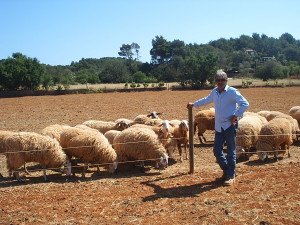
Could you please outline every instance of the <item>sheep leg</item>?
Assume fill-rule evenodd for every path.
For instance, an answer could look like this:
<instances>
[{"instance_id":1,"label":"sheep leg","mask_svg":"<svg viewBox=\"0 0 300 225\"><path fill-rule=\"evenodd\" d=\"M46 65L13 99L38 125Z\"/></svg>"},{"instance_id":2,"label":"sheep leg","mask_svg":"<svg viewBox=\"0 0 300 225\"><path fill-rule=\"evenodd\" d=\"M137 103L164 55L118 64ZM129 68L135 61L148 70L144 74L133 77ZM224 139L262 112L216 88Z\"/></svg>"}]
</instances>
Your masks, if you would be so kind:
<instances>
[{"instance_id":1,"label":"sheep leg","mask_svg":"<svg viewBox=\"0 0 300 225\"><path fill-rule=\"evenodd\" d=\"M43 168L43 175L44 181L48 181L46 174L46 168Z\"/></svg>"},{"instance_id":2,"label":"sheep leg","mask_svg":"<svg viewBox=\"0 0 300 225\"><path fill-rule=\"evenodd\" d=\"M202 133L198 133L199 140L201 144L205 144L206 140L206 139L203 135ZM203 139L203 140L202 141L202 139Z\"/></svg>"},{"instance_id":3,"label":"sheep leg","mask_svg":"<svg viewBox=\"0 0 300 225\"><path fill-rule=\"evenodd\" d=\"M86 175L86 171L87 167L85 164L83 167L82 178L83 178L87 177L84 175Z\"/></svg>"},{"instance_id":4,"label":"sheep leg","mask_svg":"<svg viewBox=\"0 0 300 225\"><path fill-rule=\"evenodd\" d=\"M180 157L180 161L183 162L182 150L180 142L179 144L178 142L177 146L179 153Z\"/></svg>"},{"instance_id":5,"label":"sheep leg","mask_svg":"<svg viewBox=\"0 0 300 225\"><path fill-rule=\"evenodd\" d=\"M185 143L184 148L185 149L186 161L188 159L188 155L187 148L187 143Z\"/></svg>"},{"instance_id":6,"label":"sheep leg","mask_svg":"<svg viewBox=\"0 0 300 225\"><path fill-rule=\"evenodd\" d=\"M144 161L141 161L140 163L141 169L140 167L140 171L144 173L145 172Z\"/></svg>"},{"instance_id":7,"label":"sheep leg","mask_svg":"<svg viewBox=\"0 0 300 225\"><path fill-rule=\"evenodd\" d=\"M24 170L27 175L31 175L28 171L26 167L26 162L24 162Z\"/></svg>"},{"instance_id":8,"label":"sheep leg","mask_svg":"<svg viewBox=\"0 0 300 225\"><path fill-rule=\"evenodd\" d=\"M100 166L99 165L95 166L97 167L97 174L100 175Z\"/></svg>"},{"instance_id":9,"label":"sheep leg","mask_svg":"<svg viewBox=\"0 0 300 225\"><path fill-rule=\"evenodd\" d=\"M19 173L20 172L16 171L12 173L14 178L19 182L24 182L19 175Z\"/></svg>"}]
</instances>

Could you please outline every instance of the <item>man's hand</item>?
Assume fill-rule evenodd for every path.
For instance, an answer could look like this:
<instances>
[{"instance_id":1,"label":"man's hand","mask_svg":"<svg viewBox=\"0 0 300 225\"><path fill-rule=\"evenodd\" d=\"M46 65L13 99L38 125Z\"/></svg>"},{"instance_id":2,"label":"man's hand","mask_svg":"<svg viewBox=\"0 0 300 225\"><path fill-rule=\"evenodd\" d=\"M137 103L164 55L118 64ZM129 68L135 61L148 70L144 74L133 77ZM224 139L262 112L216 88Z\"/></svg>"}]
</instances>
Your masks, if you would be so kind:
<instances>
[{"instance_id":1,"label":"man's hand","mask_svg":"<svg viewBox=\"0 0 300 225\"><path fill-rule=\"evenodd\" d=\"M231 122L234 126L235 125L237 124L237 119L238 117L234 115L233 117L232 115Z\"/></svg>"},{"instance_id":2,"label":"man's hand","mask_svg":"<svg viewBox=\"0 0 300 225\"><path fill-rule=\"evenodd\" d=\"M195 105L194 104L190 102L187 104L187 108L191 108Z\"/></svg>"}]
</instances>

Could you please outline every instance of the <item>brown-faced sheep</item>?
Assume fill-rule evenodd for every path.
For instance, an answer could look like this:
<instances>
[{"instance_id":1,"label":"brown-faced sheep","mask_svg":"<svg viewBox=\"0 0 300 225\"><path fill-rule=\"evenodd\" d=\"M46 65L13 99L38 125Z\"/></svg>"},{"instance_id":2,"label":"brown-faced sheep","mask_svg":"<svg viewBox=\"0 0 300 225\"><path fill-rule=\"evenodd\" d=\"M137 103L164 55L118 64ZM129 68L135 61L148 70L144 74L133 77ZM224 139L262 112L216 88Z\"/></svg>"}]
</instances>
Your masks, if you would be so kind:
<instances>
[{"instance_id":1,"label":"brown-faced sheep","mask_svg":"<svg viewBox=\"0 0 300 225\"><path fill-rule=\"evenodd\" d=\"M198 129L198 135L200 143L203 144L206 142L206 138L203 135L206 130L215 130L215 113L214 109L208 109L206 110L200 110L199 113L198 111L194 117L194 133L196 133L196 129Z\"/></svg>"},{"instance_id":2,"label":"brown-faced sheep","mask_svg":"<svg viewBox=\"0 0 300 225\"><path fill-rule=\"evenodd\" d=\"M91 131L73 127L63 131L61 134L60 141L61 145L68 156L71 157L73 156L82 160L86 163L107 164L109 165L109 172L112 173L116 170L117 164L117 157L116 153L103 134L99 132ZM83 167L82 177L85 177L85 167Z\"/></svg>"},{"instance_id":3,"label":"brown-faced sheep","mask_svg":"<svg viewBox=\"0 0 300 225\"><path fill-rule=\"evenodd\" d=\"M17 132L3 139L6 157L7 157L7 168L9 172L14 174L14 175L18 181L22 181L17 170L20 169L18 168L26 163L24 162L36 162L40 164L44 170L44 179L47 180L46 173L46 168L55 168L59 167L64 166L68 163L68 159L62 148L57 140L50 137L39 134L32 132ZM69 176L70 172L70 168L67 173Z\"/></svg>"},{"instance_id":4,"label":"brown-faced sheep","mask_svg":"<svg viewBox=\"0 0 300 225\"><path fill-rule=\"evenodd\" d=\"M118 162L125 162L131 160L156 160L156 168L166 168L168 164L168 158L166 150L162 144L158 139L156 134L152 130L145 128L129 128L124 130L116 136L114 140L113 145L118 156Z\"/></svg>"},{"instance_id":5,"label":"brown-faced sheep","mask_svg":"<svg viewBox=\"0 0 300 225\"><path fill-rule=\"evenodd\" d=\"M292 140L292 134L291 136L292 128L290 123L287 119L283 118L275 118L270 121L265 125L263 126L259 135L259 138L256 144L256 147L259 158L263 161L264 161L267 155L267 153L273 153L275 158L277 159L278 154L282 154L284 155L289 148L293 141Z\"/></svg>"},{"instance_id":6,"label":"brown-faced sheep","mask_svg":"<svg viewBox=\"0 0 300 225\"><path fill-rule=\"evenodd\" d=\"M181 144L182 145L183 145L185 152L186 159L188 158L187 153L187 145L189 141L189 128L188 123L186 120L182 120L178 126L174 127L173 132L172 140L173 139L174 139L176 143L178 151L179 151L180 159L180 161L183 161L182 150Z\"/></svg>"}]
</instances>

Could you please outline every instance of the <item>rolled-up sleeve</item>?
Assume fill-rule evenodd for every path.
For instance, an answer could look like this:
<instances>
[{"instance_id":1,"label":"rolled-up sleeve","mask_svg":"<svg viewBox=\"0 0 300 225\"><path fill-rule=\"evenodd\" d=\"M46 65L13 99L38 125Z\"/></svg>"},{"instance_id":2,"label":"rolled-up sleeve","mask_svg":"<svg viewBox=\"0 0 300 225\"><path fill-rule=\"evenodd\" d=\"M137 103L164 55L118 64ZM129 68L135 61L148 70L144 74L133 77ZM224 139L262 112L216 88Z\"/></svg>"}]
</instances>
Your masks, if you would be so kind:
<instances>
[{"instance_id":1,"label":"rolled-up sleeve","mask_svg":"<svg viewBox=\"0 0 300 225\"><path fill-rule=\"evenodd\" d=\"M244 113L248 108L250 105L248 101L242 96L238 90L235 90L236 98L236 102L238 106L237 111L236 109L235 115L239 117L242 117Z\"/></svg>"}]
</instances>

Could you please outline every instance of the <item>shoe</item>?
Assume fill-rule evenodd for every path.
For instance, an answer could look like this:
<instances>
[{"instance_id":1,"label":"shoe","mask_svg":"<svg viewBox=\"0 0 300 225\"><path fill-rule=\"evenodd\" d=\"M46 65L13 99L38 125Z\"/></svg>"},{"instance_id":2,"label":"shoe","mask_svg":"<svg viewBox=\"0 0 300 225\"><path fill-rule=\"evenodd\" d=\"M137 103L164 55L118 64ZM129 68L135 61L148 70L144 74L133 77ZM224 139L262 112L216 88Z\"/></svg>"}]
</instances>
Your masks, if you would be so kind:
<instances>
[{"instance_id":1,"label":"shoe","mask_svg":"<svg viewBox=\"0 0 300 225\"><path fill-rule=\"evenodd\" d=\"M234 184L235 180L235 178L233 177L229 177L227 178L226 178L223 184L225 186L230 186Z\"/></svg>"},{"instance_id":2,"label":"shoe","mask_svg":"<svg viewBox=\"0 0 300 225\"><path fill-rule=\"evenodd\" d=\"M227 178L227 177L224 172L223 175L220 177L215 179L217 180L214 181L219 182L223 183Z\"/></svg>"}]
</instances>

